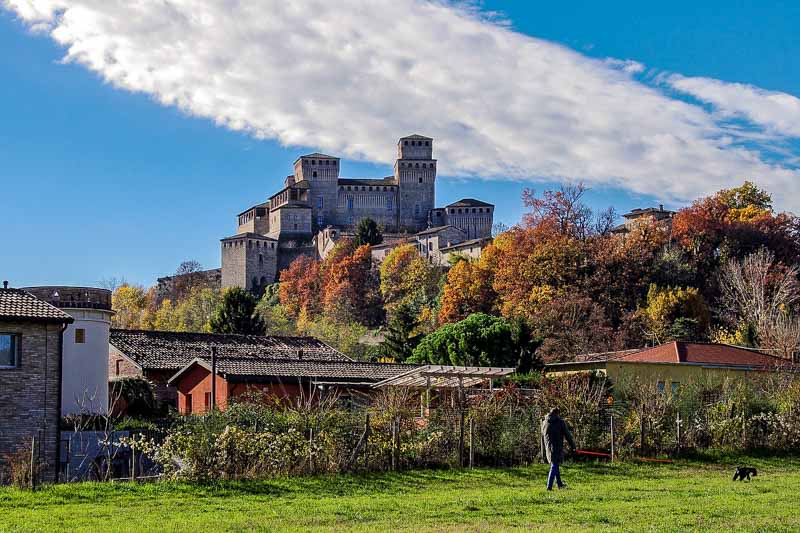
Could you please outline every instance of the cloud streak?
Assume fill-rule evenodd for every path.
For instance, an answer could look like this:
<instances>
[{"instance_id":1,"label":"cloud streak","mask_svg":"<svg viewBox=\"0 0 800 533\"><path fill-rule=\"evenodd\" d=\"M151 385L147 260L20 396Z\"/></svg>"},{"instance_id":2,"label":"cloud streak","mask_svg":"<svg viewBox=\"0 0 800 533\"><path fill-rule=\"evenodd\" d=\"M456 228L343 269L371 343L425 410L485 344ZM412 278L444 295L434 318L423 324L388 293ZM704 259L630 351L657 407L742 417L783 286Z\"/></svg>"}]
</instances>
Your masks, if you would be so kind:
<instances>
[{"instance_id":1,"label":"cloud streak","mask_svg":"<svg viewBox=\"0 0 800 533\"><path fill-rule=\"evenodd\" d=\"M149 94L159 102L211 120L225 127L289 145L302 145L359 159L388 163L394 159L393 140L414 131L436 137L440 174L531 181L574 179L597 185L610 185L679 202L750 178L787 198L799 197L800 173L789 164L774 162L763 155L778 134L796 134L789 120L781 121L779 112L751 113L751 100L716 97L706 81L672 78L671 87L718 106L717 112L673 97L660 84L644 81L644 65L628 60L591 58L551 42L520 34L472 9L421 0L256 1L234 0L172 0L168 2L115 0L0 0L33 30L46 33L66 48L64 61L80 63L118 88ZM739 132L723 122L721 111L755 122ZM755 99L770 97L751 87Z\"/></svg>"}]
</instances>

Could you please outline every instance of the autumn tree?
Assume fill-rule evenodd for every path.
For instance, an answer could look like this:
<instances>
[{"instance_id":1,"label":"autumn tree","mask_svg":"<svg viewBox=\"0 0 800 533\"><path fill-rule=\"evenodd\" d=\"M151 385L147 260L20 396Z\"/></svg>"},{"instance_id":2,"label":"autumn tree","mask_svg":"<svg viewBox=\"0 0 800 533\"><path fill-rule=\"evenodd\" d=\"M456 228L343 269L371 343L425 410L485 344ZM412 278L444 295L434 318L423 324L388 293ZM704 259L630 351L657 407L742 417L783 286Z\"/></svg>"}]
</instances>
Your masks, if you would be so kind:
<instances>
[{"instance_id":1,"label":"autumn tree","mask_svg":"<svg viewBox=\"0 0 800 533\"><path fill-rule=\"evenodd\" d=\"M378 281L373 272L371 250L370 245L361 245L350 253L333 253L323 262L322 275L322 309L325 316L340 323L358 322L363 324L376 325L380 323L382 317Z\"/></svg>"},{"instance_id":2,"label":"autumn tree","mask_svg":"<svg viewBox=\"0 0 800 533\"><path fill-rule=\"evenodd\" d=\"M368 245L373 246L383 242L383 236L377 223L372 218L362 218L356 226L355 235L355 245L357 246Z\"/></svg>"},{"instance_id":3,"label":"autumn tree","mask_svg":"<svg viewBox=\"0 0 800 533\"><path fill-rule=\"evenodd\" d=\"M408 306L417 313L421 312L422 308L433 305L438 292L439 270L432 266L421 256L413 245L407 244L396 248L385 258L380 267L380 291L383 297L386 313L390 317L402 306Z\"/></svg>"},{"instance_id":4,"label":"autumn tree","mask_svg":"<svg viewBox=\"0 0 800 533\"><path fill-rule=\"evenodd\" d=\"M642 311L646 321L648 335L658 344L673 340L698 341L707 338L710 316L708 306L697 288L662 287L652 284L648 292L647 305Z\"/></svg>"},{"instance_id":5,"label":"autumn tree","mask_svg":"<svg viewBox=\"0 0 800 533\"><path fill-rule=\"evenodd\" d=\"M455 322L462 320L471 314L480 312L489 313L494 309L496 295L492 286L493 274L491 268L487 268L486 261L473 262L466 260L460 260L448 272L445 285L442 294L438 319L440 324Z\"/></svg>"},{"instance_id":6,"label":"autumn tree","mask_svg":"<svg viewBox=\"0 0 800 533\"><path fill-rule=\"evenodd\" d=\"M238 287L234 287L226 290L210 322L210 328L213 333L257 335L264 335L265 325L262 319L256 312L257 301L250 292Z\"/></svg>"},{"instance_id":7,"label":"autumn tree","mask_svg":"<svg viewBox=\"0 0 800 533\"><path fill-rule=\"evenodd\" d=\"M142 325L152 303L148 294L143 287L134 285L124 284L117 287L112 294L112 308L116 313L112 319L113 327L124 329L147 329Z\"/></svg>"},{"instance_id":8,"label":"autumn tree","mask_svg":"<svg viewBox=\"0 0 800 533\"><path fill-rule=\"evenodd\" d=\"M297 318L302 314L309 316L317 316L321 309L320 297L321 293L320 267L318 261L303 255L294 260L286 270L280 272L279 298L280 302L290 317Z\"/></svg>"}]
</instances>

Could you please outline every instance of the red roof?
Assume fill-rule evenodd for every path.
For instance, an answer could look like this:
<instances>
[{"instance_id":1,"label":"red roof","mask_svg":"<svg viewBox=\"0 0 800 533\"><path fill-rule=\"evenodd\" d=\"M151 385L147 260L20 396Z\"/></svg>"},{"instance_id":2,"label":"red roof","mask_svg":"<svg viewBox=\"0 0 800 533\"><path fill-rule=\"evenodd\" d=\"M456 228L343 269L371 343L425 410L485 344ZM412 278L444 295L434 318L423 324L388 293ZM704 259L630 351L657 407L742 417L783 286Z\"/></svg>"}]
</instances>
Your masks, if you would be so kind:
<instances>
[{"instance_id":1,"label":"red roof","mask_svg":"<svg viewBox=\"0 0 800 533\"><path fill-rule=\"evenodd\" d=\"M673 341L673 342L646 349L618 358L619 361L663 363L680 363L754 367L763 368L772 368L784 366L791 366L791 362L782 358L747 349L729 345L696 343Z\"/></svg>"}]
</instances>

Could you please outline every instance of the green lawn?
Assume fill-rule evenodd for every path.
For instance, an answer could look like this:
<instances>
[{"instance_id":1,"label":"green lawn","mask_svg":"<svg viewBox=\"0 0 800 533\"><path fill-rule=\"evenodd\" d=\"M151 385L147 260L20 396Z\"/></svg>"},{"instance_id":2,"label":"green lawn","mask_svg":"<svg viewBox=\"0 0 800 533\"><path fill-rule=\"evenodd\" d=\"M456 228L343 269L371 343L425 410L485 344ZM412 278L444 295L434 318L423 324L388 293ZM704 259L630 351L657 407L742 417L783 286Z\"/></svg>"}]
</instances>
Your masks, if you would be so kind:
<instances>
[{"instance_id":1,"label":"green lawn","mask_svg":"<svg viewBox=\"0 0 800 533\"><path fill-rule=\"evenodd\" d=\"M671 465L597 464L567 464L562 472L570 490L545 492L546 465L515 469L477 469L470 471L416 471L397 474L280 479L263 482L238 482L203 486L179 483L122 484L79 484L54 486L32 493L0 488L0 530L168 531L271 530L359 529L364 530L494 530L538 528L644 530L682 530L686 528L765 530L800 530L797 494L800 487L800 459L748 460L748 464L759 467L759 476L750 483L733 483L731 465L708 465L692 462Z\"/></svg>"}]
</instances>

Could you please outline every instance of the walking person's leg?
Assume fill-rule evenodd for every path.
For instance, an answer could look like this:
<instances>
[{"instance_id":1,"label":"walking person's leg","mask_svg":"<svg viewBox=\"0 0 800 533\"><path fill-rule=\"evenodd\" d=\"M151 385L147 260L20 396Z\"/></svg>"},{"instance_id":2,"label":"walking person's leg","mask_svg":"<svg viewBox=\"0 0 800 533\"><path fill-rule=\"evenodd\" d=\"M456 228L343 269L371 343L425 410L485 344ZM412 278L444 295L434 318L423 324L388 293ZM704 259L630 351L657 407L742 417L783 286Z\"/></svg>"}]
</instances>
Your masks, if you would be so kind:
<instances>
[{"instance_id":1,"label":"walking person's leg","mask_svg":"<svg viewBox=\"0 0 800 533\"><path fill-rule=\"evenodd\" d=\"M561 479L560 474L560 465L557 463L554 464L555 470L555 475L556 483L559 488L562 488L564 485Z\"/></svg>"},{"instance_id":2,"label":"walking person's leg","mask_svg":"<svg viewBox=\"0 0 800 533\"><path fill-rule=\"evenodd\" d=\"M547 490L552 490L553 484L558 474L558 463L551 463L547 483Z\"/></svg>"}]
</instances>

